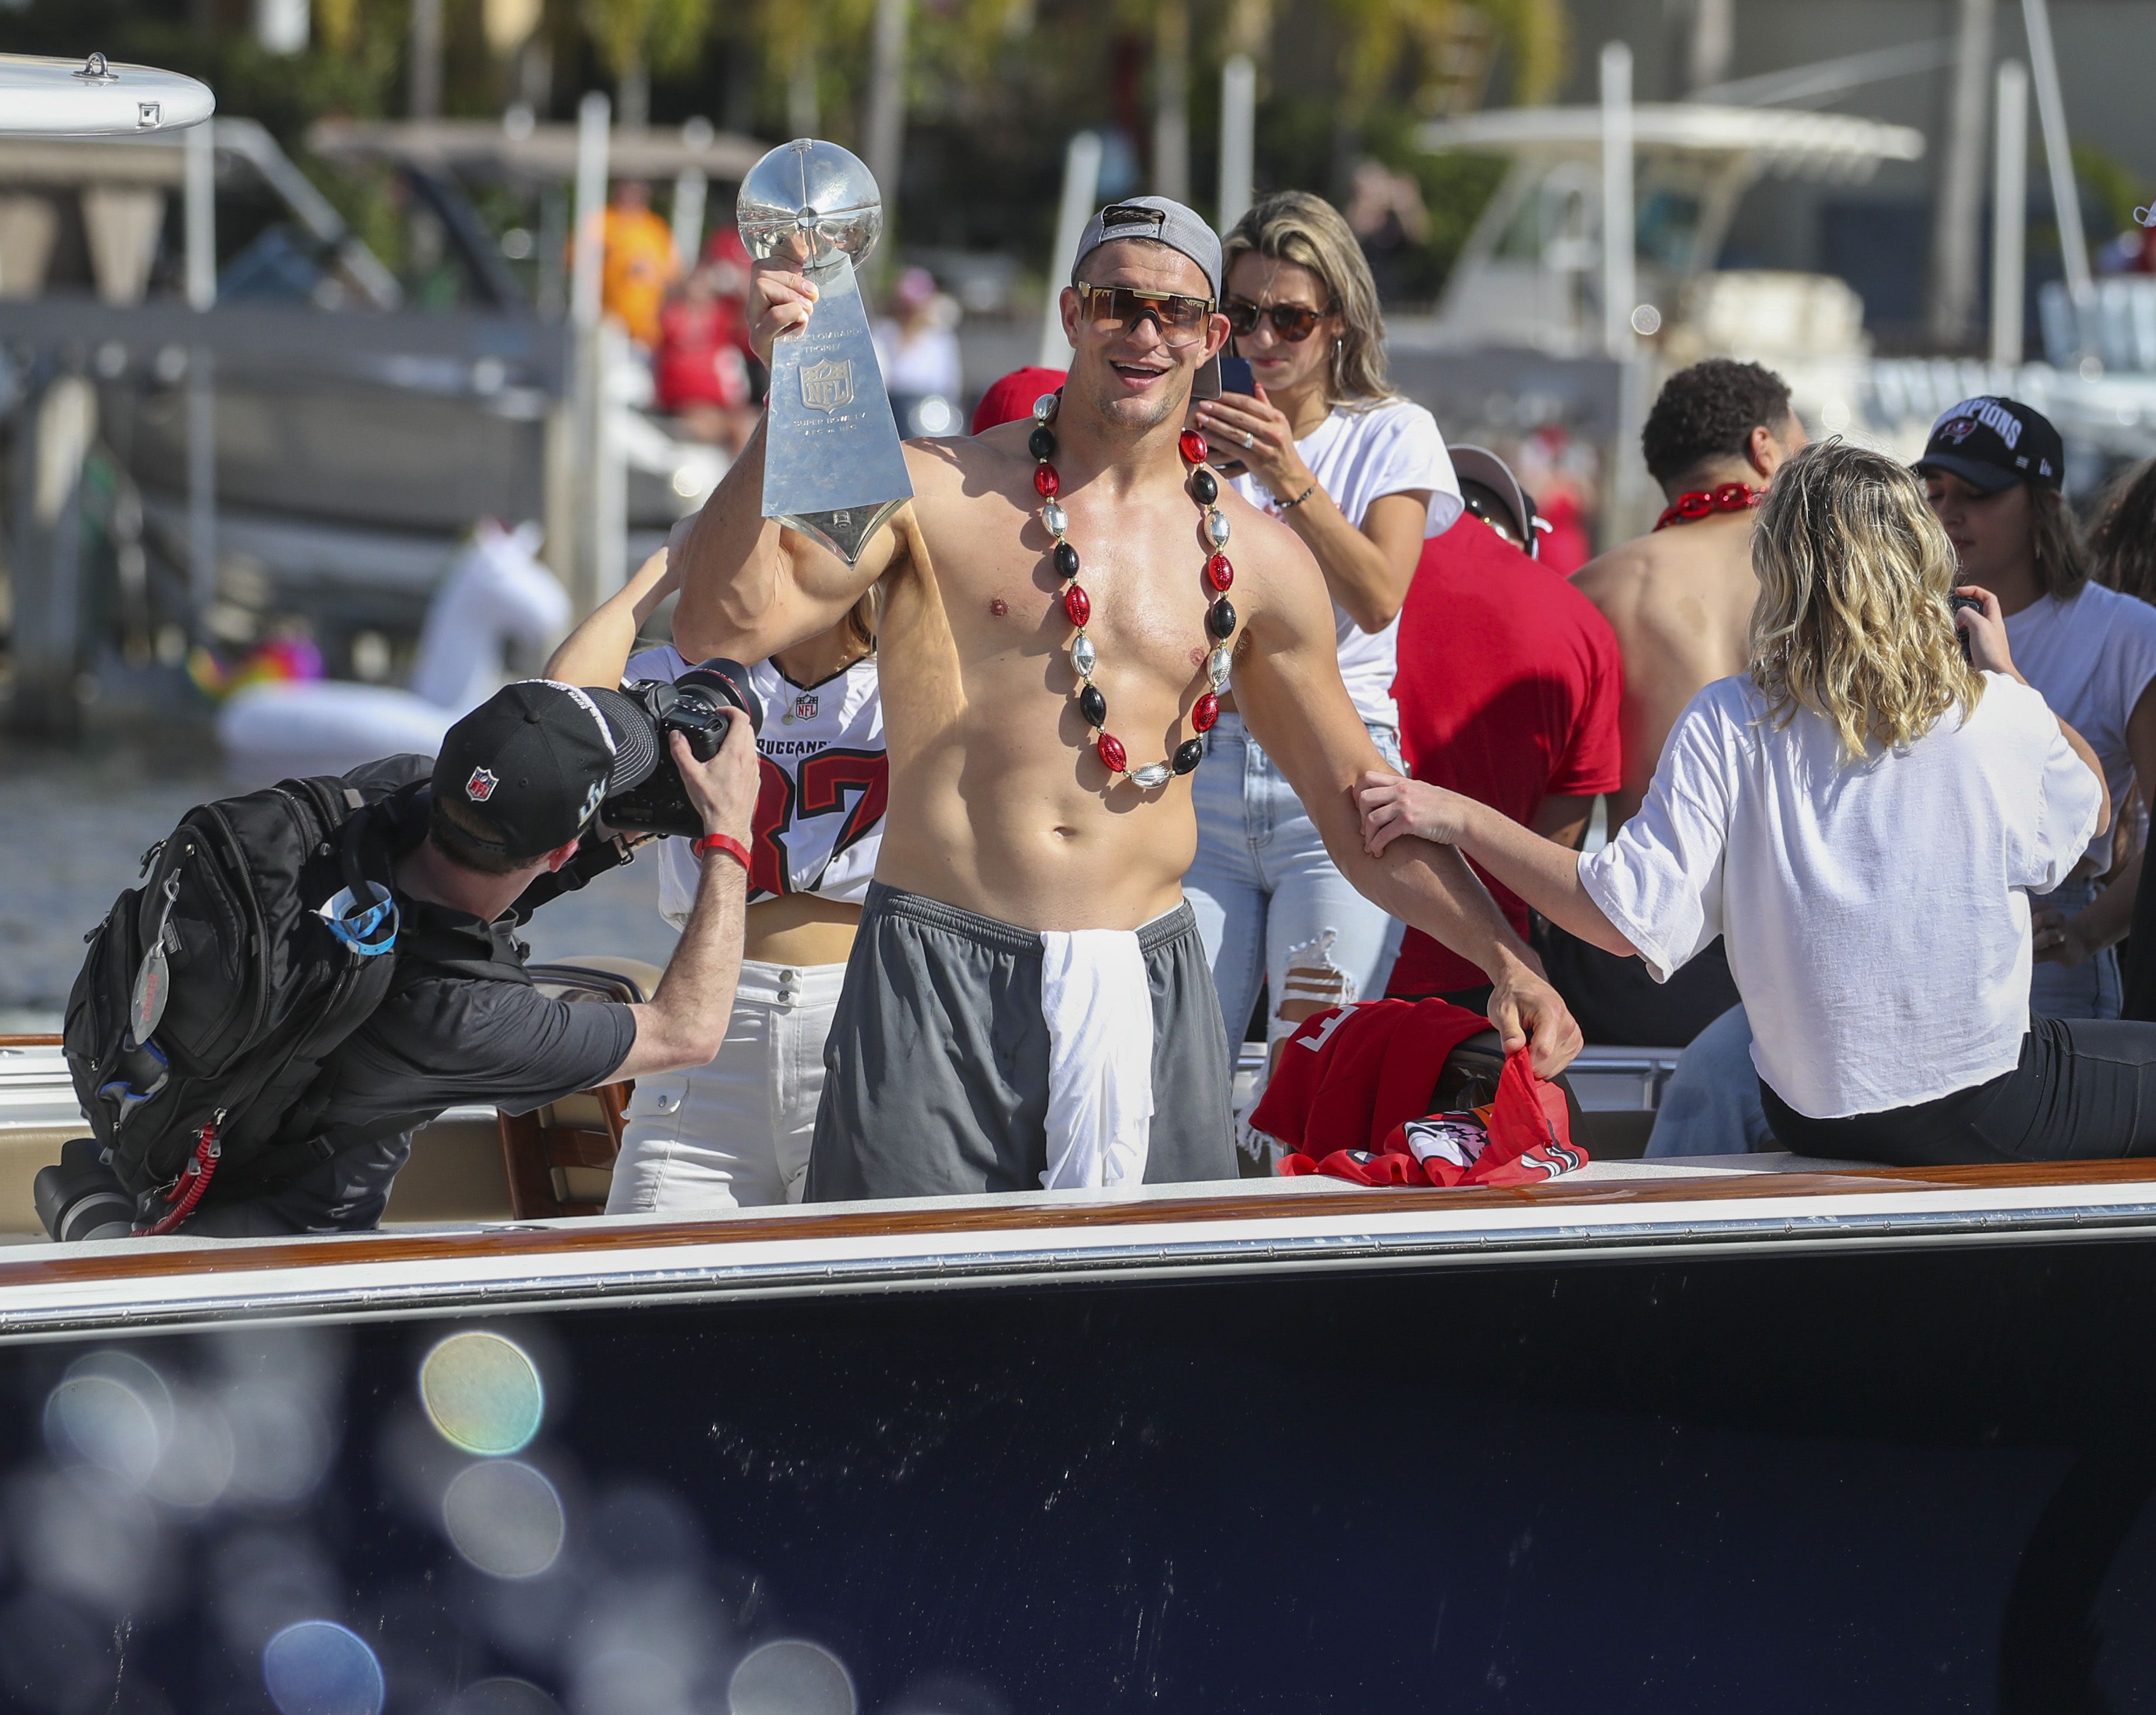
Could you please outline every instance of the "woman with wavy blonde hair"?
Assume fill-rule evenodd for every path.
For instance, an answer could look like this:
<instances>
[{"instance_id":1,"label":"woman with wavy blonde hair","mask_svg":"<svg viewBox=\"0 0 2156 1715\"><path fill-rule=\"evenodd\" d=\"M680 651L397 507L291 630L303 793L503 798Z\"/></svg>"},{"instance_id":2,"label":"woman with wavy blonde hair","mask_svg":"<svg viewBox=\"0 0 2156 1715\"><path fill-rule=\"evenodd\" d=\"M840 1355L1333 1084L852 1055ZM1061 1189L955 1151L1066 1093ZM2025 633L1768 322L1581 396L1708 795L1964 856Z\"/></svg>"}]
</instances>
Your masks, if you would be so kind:
<instances>
[{"instance_id":1,"label":"woman with wavy blonde hair","mask_svg":"<svg viewBox=\"0 0 2156 1715\"><path fill-rule=\"evenodd\" d=\"M1371 775L1361 785L1366 840L1374 851L1404 833L1454 844L1553 922L1614 953L1638 955L1660 981L1722 934L1753 1034L1750 1057L1772 1136L1799 1153L1916 1164L2156 1153L2156 1025L2030 1018L2030 896L2054 886L2108 819L2108 796L2093 752L2015 672L1995 597L1948 584L1953 553L1914 476L1879 454L1829 440L1801 451L1782 469L1754 531L1753 565L1761 583L1751 671L1708 685L1676 722L1642 806L1603 850L1585 855L1543 840L1486 807L1423 783Z\"/></svg>"}]
</instances>

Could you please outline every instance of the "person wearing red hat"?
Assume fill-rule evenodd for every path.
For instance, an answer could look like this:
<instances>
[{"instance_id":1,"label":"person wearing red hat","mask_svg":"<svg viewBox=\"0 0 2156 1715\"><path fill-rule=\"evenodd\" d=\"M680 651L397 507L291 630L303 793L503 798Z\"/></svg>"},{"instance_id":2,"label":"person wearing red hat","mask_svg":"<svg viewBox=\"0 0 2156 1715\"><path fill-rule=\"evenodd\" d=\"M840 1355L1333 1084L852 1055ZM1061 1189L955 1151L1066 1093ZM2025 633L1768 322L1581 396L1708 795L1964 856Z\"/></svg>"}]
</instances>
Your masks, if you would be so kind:
<instances>
[{"instance_id":1,"label":"person wearing red hat","mask_svg":"<svg viewBox=\"0 0 2156 1715\"><path fill-rule=\"evenodd\" d=\"M1031 365L1012 372L993 383L976 405L968 432L977 436L996 426L1031 417L1035 400L1060 390L1065 384L1066 371Z\"/></svg>"}]
</instances>

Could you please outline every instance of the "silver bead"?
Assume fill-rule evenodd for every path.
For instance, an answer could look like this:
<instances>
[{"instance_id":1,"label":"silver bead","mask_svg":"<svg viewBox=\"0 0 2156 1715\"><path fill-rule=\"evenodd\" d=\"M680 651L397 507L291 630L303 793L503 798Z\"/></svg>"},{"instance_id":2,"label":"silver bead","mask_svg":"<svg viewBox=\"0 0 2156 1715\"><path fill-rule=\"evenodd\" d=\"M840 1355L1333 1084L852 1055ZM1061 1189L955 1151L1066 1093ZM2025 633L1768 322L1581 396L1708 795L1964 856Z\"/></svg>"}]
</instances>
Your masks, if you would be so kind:
<instances>
[{"instance_id":1,"label":"silver bead","mask_svg":"<svg viewBox=\"0 0 2156 1715\"><path fill-rule=\"evenodd\" d=\"M1082 680L1091 680L1098 660L1096 648L1089 637L1081 631L1071 644L1070 655L1072 665Z\"/></svg>"},{"instance_id":2,"label":"silver bead","mask_svg":"<svg viewBox=\"0 0 2156 1715\"><path fill-rule=\"evenodd\" d=\"M1033 405L1033 417L1037 423L1046 424L1055 419L1059 406L1059 395L1051 392L1039 396Z\"/></svg>"},{"instance_id":3,"label":"silver bead","mask_svg":"<svg viewBox=\"0 0 2156 1715\"><path fill-rule=\"evenodd\" d=\"M1067 514L1058 501L1051 499L1044 503L1042 518L1045 526L1053 537L1061 538L1067 530Z\"/></svg>"},{"instance_id":4,"label":"silver bead","mask_svg":"<svg viewBox=\"0 0 2156 1715\"><path fill-rule=\"evenodd\" d=\"M1219 509L1209 509L1205 526L1208 537L1215 548L1224 548L1229 541L1229 521Z\"/></svg>"},{"instance_id":5,"label":"silver bead","mask_svg":"<svg viewBox=\"0 0 2156 1715\"><path fill-rule=\"evenodd\" d=\"M1229 652L1224 647L1216 647L1209 653L1206 665L1207 674L1213 690L1217 693L1224 689L1227 684L1232 670L1232 660Z\"/></svg>"},{"instance_id":6,"label":"silver bead","mask_svg":"<svg viewBox=\"0 0 2156 1715\"><path fill-rule=\"evenodd\" d=\"M1142 790L1150 791L1165 784L1172 777L1172 769L1167 763L1158 763L1131 772L1128 777L1132 783Z\"/></svg>"}]
</instances>

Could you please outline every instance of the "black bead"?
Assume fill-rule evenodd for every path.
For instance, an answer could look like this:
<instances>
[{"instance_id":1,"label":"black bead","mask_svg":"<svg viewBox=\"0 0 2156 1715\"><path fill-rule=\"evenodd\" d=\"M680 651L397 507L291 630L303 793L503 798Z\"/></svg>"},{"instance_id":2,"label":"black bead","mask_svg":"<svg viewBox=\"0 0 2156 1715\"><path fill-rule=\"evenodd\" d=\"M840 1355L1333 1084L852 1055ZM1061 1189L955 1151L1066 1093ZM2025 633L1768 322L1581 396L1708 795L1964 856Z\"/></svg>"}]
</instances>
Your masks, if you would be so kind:
<instances>
[{"instance_id":1,"label":"black bead","mask_svg":"<svg viewBox=\"0 0 2156 1715\"><path fill-rule=\"evenodd\" d=\"M1056 449L1056 439L1052 431L1045 425L1036 425L1030 433L1028 444L1030 454L1037 460L1047 460L1052 457Z\"/></svg>"},{"instance_id":2,"label":"black bead","mask_svg":"<svg viewBox=\"0 0 2156 1715\"><path fill-rule=\"evenodd\" d=\"M1210 506L1218 497L1219 487L1217 479L1210 470L1201 467L1195 471L1192 479L1193 492L1199 503Z\"/></svg>"},{"instance_id":3,"label":"black bead","mask_svg":"<svg viewBox=\"0 0 2156 1715\"><path fill-rule=\"evenodd\" d=\"M1080 555L1075 547L1067 541L1060 541L1055 545L1054 552L1054 562L1057 573L1065 580L1076 577L1081 568Z\"/></svg>"},{"instance_id":4,"label":"black bead","mask_svg":"<svg viewBox=\"0 0 2156 1715\"><path fill-rule=\"evenodd\" d=\"M1175 774L1183 775L1192 773L1199 764L1204 754L1205 746L1203 737L1193 737L1178 747L1173 755L1171 765Z\"/></svg>"},{"instance_id":5,"label":"black bead","mask_svg":"<svg viewBox=\"0 0 2156 1715\"><path fill-rule=\"evenodd\" d=\"M1079 705L1082 716L1091 728L1105 729L1107 719L1107 709L1104 696L1096 686L1089 682L1081 690Z\"/></svg>"},{"instance_id":6,"label":"black bead","mask_svg":"<svg viewBox=\"0 0 2156 1715\"><path fill-rule=\"evenodd\" d=\"M1221 596L1209 609L1206 623L1208 633L1217 640L1224 642L1234 633L1238 619L1231 602L1224 596Z\"/></svg>"}]
</instances>

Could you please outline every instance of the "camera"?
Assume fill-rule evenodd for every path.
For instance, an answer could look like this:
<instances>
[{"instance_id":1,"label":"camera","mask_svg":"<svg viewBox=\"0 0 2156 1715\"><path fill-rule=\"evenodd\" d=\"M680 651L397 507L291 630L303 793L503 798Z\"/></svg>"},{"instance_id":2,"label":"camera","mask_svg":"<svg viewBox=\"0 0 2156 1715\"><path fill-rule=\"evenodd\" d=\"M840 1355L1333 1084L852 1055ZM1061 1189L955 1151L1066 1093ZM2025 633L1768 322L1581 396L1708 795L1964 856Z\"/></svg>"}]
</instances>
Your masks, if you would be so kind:
<instances>
[{"instance_id":1,"label":"camera","mask_svg":"<svg viewBox=\"0 0 2156 1715\"><path fill-rule=\"evenodd\" d=\"M59 1242L129 1237L134 1230L135 1205L94 1137L77 1137L63 1144L59 1163L39 1169L33 1180L33 1200L39 1219L51 1237Z\"/></svg>"},{"instance_id":2,"label":"camera","mask_svg":"<svg viewBox=\"0 0 2156 1715\"><path fill-rule=\"evenodd\" d=\"M698 761L709 761L721 748L729 723L723 711L729 706L747 713L753 734L762 732L762 711L745 667L727 659L712 659L691 668L675 680L643 680L624 687L621 696L651 722L657 750L657 766L643 783L605 799L599 813L607 824L616 830L646 832L695 839L704 832L701 818L689 799L670 749L670 733L682 732Z\"/></svg>"},{"instance_id":3,"label":"camera","mask_svg":"<svg viewBox=\"0 0 2156 1715\"><path fill-rule=\"evenodd\" d=\"M1950 593L1950 614L1957 619L1955 627L1956 635L1965 660L1973 660L1970 634L1958 625L1958 615L1962 610L1969 609L1982 613L1982 603L1976 598Z\"/></svg>"}]
</instances>

